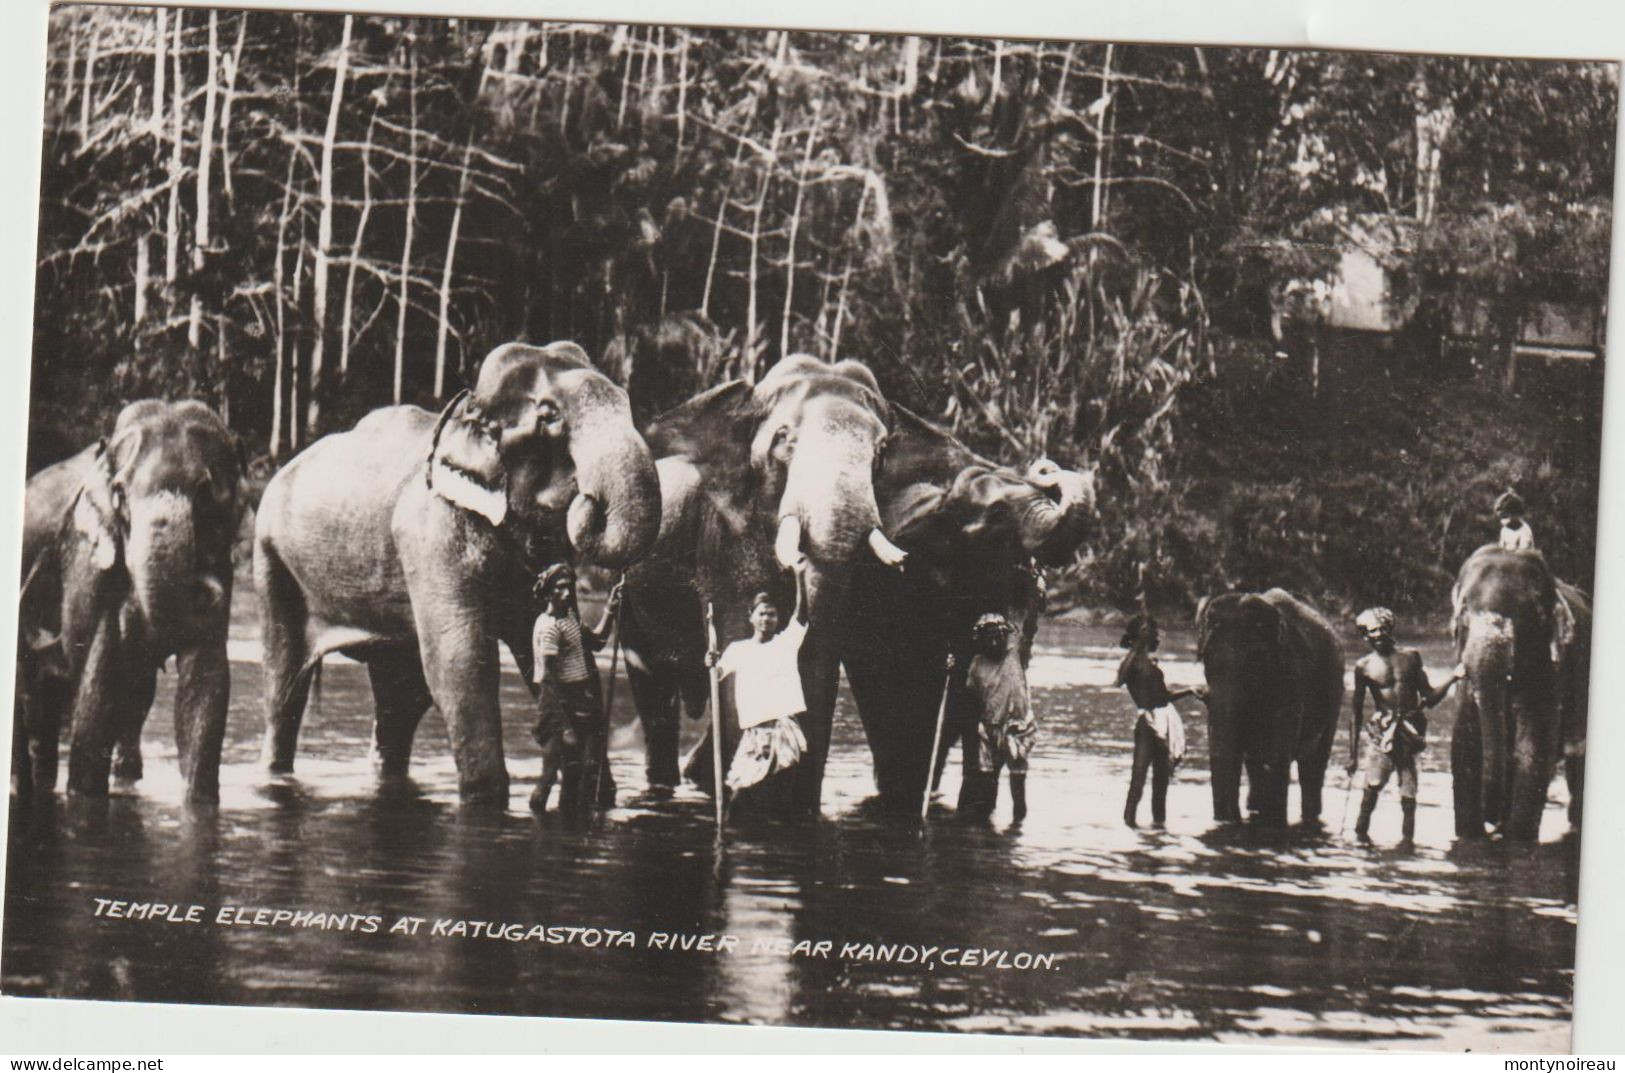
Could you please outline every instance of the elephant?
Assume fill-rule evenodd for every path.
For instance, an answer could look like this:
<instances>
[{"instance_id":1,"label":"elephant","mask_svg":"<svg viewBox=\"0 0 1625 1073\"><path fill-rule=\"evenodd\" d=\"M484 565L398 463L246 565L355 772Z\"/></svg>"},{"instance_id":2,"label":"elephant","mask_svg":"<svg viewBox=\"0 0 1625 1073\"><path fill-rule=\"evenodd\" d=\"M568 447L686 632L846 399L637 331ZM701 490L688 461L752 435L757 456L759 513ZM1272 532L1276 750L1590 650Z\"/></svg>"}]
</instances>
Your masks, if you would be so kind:
<instances>
[{"instance_id":1,"label":"elephant","mask_svg":"<svg viewBox=\"0 0 1625 1073\"><path fill-rule=\"evenodd\" d=\"M873 482L886 457L892 413L870 371L855 360L827 364L809 355L790 355L776 364L754 385L739 379L713 388L657 418L647 431L660 479L662 514L658 540L647 558L627 573L621 623L630 683L647 742L647 776L652 788L677 785L679 708L697 717L707 699L705 609L711 606L721 644L749 636L748 605L754 592L773 591L785 613L791 607L789 569L805 558L808 631L799 653L805 697L807 753L776 791L793 812L816 813L833 716L839 668L834 629L848 594L852 563L873 555L895 566L902 555L883 533ZM709 750L700 749L689 777L709 787ZM737 732L729 727L723 745L730 756Z\"/></svg>"},{"instance_id":2,"label":"elephant","mask_svg":"<svg viewBox=\"0 0 1625 1073\"><path fill-rule=\"evenodd\" d=\"M79 794L106 795L111 775L134 781L143 775L140 735L154 696L157 672L172 655L176 660L175 733L189 800L216 801L230 682L227 646L234 538L242 517L241 458L235 438L216 414L201 402L132 401L118 414L111 436L33 475L26 489L22 584L19 605L18 707L13 756L13 783L20 794L55 789L61 720L71 712L68 789Z\"/></svg>"},{"instance_id":3,"label":"elephant","mask_svg":"<svg viewBox=\"0 0 1625 1073\"><path fill-rule=\"evenodd\" d=\"M1508 840L1536 840L1557 757L1562 753L1571 797L1569 820L1577 828L1580 823L1590 656L1591 603L1586 593L1555 578L1539 552L1507 550L1491 544L1478 549L1463 564L1452 592L1453 626L1457 655L1467 674L1459 690L1451 753L1456 832L1462 838L1483 838L1486 824Z\"/></svg>"},{"instance_id":4,"label":"elephant","mask_svg":"<svg viewBox=\"0 0 1625 1073\"><path fill-rule=\"evenodd\" d=\"M1323 617L1308 603L1278 588L1261 593L1229 593L1202 600L1196 614L1198 649L1209 691L1208 710L1211 783L1215 819L1222 823L1240 822L1240 773L1245 763L1248 782L1248 811L1261 823L1285 825L1291 765L1297 763L1302 822L1312 824L1319 822L1324 776L1336 731L1343 688L1343 657L1338 639Z\"/></svg>"},{"instance_id":5,"label":"elephant","mask_svg":"<svg viewBox=\"0 0 1625 1073\"><path fill-rule=\"evenodd\" d=\"M669 315L616 336L606 348L602 363L603 371L627 389L637 425L645 428L654 418L700 392L702 385L715 379L712 374L721 367L724 357L724 339L713 322L702 312L697 310Z\"/></svg>"},{"instance_id":6,"label":"elephant","mask_svg":"<svg viewBox=\"0 0 1625 1073\"><path fill-rule=\"evenodd\" d=\"M264 491L254 538L254 567L261 600L267 716L263 758L272 773L291 773L311 676L325 654L341 652L368 664L375 704L375 761L384 778L406 775L417 724L432 701L446 720L463 801L506 803L509 791L500 722L498 640L506 644L528 683L532 675L532 581L543 568L576 555L606 567L623 567L644 555L654 542L660 519L660 492L650 450L633 425L626 393L595 369L577 344L558 341L546 346L506 343L486 355L473 388L455 397L438 416L415 406L385 407L366 416L352 430L319 439L276 474Z\"/></svg>"},{"instance_id":7,"label":"elephant","mask_svg":"<svg viewBox=\"0 0 1625 1073\"><path fill-rule=\"evenodd\" d=\"M940 772L953 740L963 738L966 769L959 802L962 811L984 816L993 810L997 775L978 763L979 704L989 691L1029 705L1026 671L1045 593L1040 567L1066 563L1085 539L1094 516L1094 474L1067 470L1041 459L1022 472L983 459L946 432L895 404L895 424L877 486L884 529L909 556L901 573L862 563L855 572L852 601L842 630L841 657L872 755L877 790L887 811L917 811L930 779ZM1011 635L986 688L967 689L974 626L988 615L1002 618ZM931 744L945 687L949 689L944 742L933 759ZM945 673L947 655L955 656L955 670Z\"/></svg>"}]
</instances>

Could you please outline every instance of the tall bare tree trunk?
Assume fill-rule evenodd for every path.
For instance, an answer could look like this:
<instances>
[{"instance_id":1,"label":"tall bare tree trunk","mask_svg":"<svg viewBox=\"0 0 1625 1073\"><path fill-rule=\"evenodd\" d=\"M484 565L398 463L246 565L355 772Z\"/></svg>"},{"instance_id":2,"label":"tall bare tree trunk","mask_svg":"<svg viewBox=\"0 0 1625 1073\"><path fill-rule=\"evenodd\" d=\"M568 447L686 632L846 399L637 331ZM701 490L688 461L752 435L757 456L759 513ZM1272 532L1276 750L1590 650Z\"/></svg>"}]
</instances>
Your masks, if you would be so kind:
<instances>
[{"instance_id":1,"label":"tall bare tree trunk","mask_svg":"<svg viewBox=\"0 0 1625 1073\"><path fill-rule=\"evenodd\" d=\"M286 361L286 316L284 250L293 192L293 176L298 155L296 149L290 149L288 166L284 184L284 196L278 222L276 257L273 275L275 303L275 361L269 453L273 461L280 458L283 429L284 366Z\"/></svg>"},{"instance_id":2,"label":"tall bare tree trunk","mask_svg":"<svg viewBox=\"0 0 1625 1073\"><path fill-rule=\"evenodd\" d=\"M166 95L166 85L167 9L160 7L156 9L156 28L155 32L152 113L151 125L155 141L161 144L162 138L162 128Z\"/></svg>"},{"instance_id":3,"label":"tall bare tree trunk","mask_svg":"<svg viewBox=\"0 0 1625 1073\"><path fill-rule=\"evenodd\" d=\"M781 319L780 358L788 355L793 304L796 261L796 247L802 208L811 159L819 137L822 115L819 103L815 98L813 103L814 117L812 128L809 132L798 176L787 243L785 299Z\"/></svg>"},{"instance_id":4,"label":"tall bare tree trunk","mask_svg":"<svg viewBox=\"0 0 1625 1073\"><path fill-rule=\"evenodd\" d=\"M745 346L745 373L748 380L755 381L758 355L756 347L759 327L757 313L758 269L762 218L773 175L778 146L781 136L782 120L776 119L764 161L762 180L754 206L748 271L747 324Z\"/></svg>"},{"instance_id":5,"label":"tall bare tree trunk","mask_svg":"<svg viewBox=\"0 0 1625 1073\"><path fill-rule=\"evenodd\" d=\"M364 247L364 238L373 206L370 159L374 129L376 124L376 108L369 124L361 155L363 186L363 203L351 249L340 327L341 335L340 370L341 376L347 373L352 342L351 327L353 320L354 296L358 270Z\"/></svg>"},{"instance_id":6,"label":"tall bare tree trunk","mask_svg":"<svg viewBox=\"0 0 1625 1073\"><path fill-rule=\"evenodd\" d=\"M746 142L742 138L737 145L735 154L729 171L728 182L720 199L717 217L713 231L713 238L702 297L701 308L702 314L709 315L709 301L712 291L726 213L731 199L737 173L742 160Z\"/></svg>"},{"instance_id":7,"label":"tall bare tree trunk","mask_svg":"<svg viewBox=\"0 0 1625 1073\"><path fill-rule=\"evenodd\" d=\"M223 189L229 202L234 196L229 141L231 114L238 74L241 69L241 60L246 38L246 24L249 13L245 10L238 13L238 35L233 51L225 57L225 90L221 109L220 132L220 151Z\"/></svg>"},{"instance_id":8,"label":"tall bare tree trunk","mask_svg":"<svg viewBox=\"0 0 1625 1073\"><path fill-rule=\"evenodd\" d=\"M196 205L191 265L194 278L190 303L188 342L190 348L195 352L201 343L202 297L196 286L203 272L207 248L210 244L210 182L212 169L213 135L216 113L216 73L218 60L217 11L210 9L208 26L208 62L206 78L204 119L200 132L199 161L196 182Z\"/></svg>"},{"instance_id":9,"label":"tall bare tree trunk","mask_svg":"<svg viewBox=\"0 0 1625 1073\"><path fill-rule=\"evenodd\" d=\"M471 130L466 140L460 168L458 189L443 267L440 293L434 392L437 399L443 398L449 329L449 311L455 259L462 215L466 200L473 135Z\"/></svg>"},{"instance_id":10,"label":"tall bare tree trunk","mask_svg":"<svg viewBox=\"0 0 1625 1073\"><path fill-rule=\"evenodd\" d=\"M81 148L88 144L90 137L90 125L93 117L95 69L98 57L99 39L93 26L90 27L89 42L84 71L84 88L81 103L80 126L80 144Z\"/></svg>"},{"instance_id":11,"label":"tall bare tree trunk","mask_svg":"<svg viewBox=\"0 0 1625 1073\"><path fill-rule=\"evenodd\" d=\"M137 329L137 338L139 338L139 327L147 318L147 293L150 285L149 236L145 234L137 236L136 245L135 285L133 308L133 319Z\"/></svg>"},{"instance_id":12,"label":"tall bare tree trunk","mask_svg":"<svg viewBox=\"0 0 1625 1073\"><path fill-rule=\"evenodd\" d=\"M1111 91L1112 65L1114 46L1107 43L1101 77L1101 108L1096 120L1096 138L1091 213L1091 230L1100 230L1104 225L1105 201L1105 163L1107 139L1107 114L1111 105Z\"/></svg>"},{"instance_id":13,"label":"tall bare tree trunk","mask_svg":"<svg viewBox=\"0 0 1625 1073\"><path fill-rule=\"evenodd\" d=\"M302 439L300 377L300 341L297 322L290 338L288 431L290 451L297 452L300 448ZM294 270L292 304L296 316L301 312L306 242L302 220Z\"/></svg>"},{"instance_id":14,"label":"tall bare tree trunk","mask_svg":"<svg viewBox=\"0 0 1625 1073\"><path fill-rule=\"evenodd\" d=\"M399 404L402 400L405 337L409 304L409 282L416 217L416 188L418 176L417 157L416 50L409 38L406 46L408 53L408 89L410 124L408 147L408 182L399 288L393 378L393 402Z\"/></svg>"},{"instance_id":15,"label":"tall bare tree trunk","mask_svg":"<svg viewBox=\"0 0 1625 1073\"><path fill-rule=\"evenodd\" d=\"M333 154L348 65L354 15L345 15L337 59L329 110L323 137L319 183L320 211L313 270L313 313L314 327L306 419L306 429L313 437L318 428L322 395L327 321L328 277L330 264L333 226Z\"/></svg>"},{"instance_id":16,"label":"tall bare tree trunk","mask_svg":"<svg viewBox=\"0 0 1625 1073\"><path fill-rule=\"evenodd\" d=\"M677 131L677 149L682 150L686 123L686 108L688 77L688 54L690 40L688 30L679 28L676 32L680 35L679 57Z\"/></svg>"},{"instance_id":17,"label":"tall bare tree trunk","mask_svg":"<svg viewBox=\"0 0 1625 1073\"><path fill-rule=\"evenodd\" d=\"M178 278L180 238L179 205L182 166L182 147L184 131L184 94L182 64L182 35L184 11L176 8L173 35L173 62L172 143L169 167L169 191L166 232L165 282L171 289Z\"/></svg>"}]
</instances>

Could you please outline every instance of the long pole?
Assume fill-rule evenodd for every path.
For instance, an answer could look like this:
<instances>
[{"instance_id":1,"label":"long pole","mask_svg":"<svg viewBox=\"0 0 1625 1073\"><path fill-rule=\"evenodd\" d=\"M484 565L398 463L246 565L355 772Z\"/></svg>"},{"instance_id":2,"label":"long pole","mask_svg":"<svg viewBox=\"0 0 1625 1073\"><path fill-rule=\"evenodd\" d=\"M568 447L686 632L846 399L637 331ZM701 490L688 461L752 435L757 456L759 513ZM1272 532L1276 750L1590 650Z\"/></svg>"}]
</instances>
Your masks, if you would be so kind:
<instances>
[{"instance_id":1,"label":"long pole","mask_svg":"<svg viewBox=\"0 0 1625 1073\"><path fill-rule=\"evenodd\" d=\"M724 790L722 760L722 723L720 707L720 671L713 664L709 669L711 701L711 719L713 772L715 812L718 840L721 838L724 821ZM714 608L712 602L707 601L705 613L705 624L711 651L718 651L718 638L714 621Z\"/></svg>"},{"instance_id":2,"label":"long pole","mask_svg":"<svg viewBox=\"0 0 1625 1073\"><path fill-rule=\"evenodd\" d=\"M595 807L602 798L604 772L609 763L609 740L612 727L613 701L616 682L616 673L621 644L619 633L619 624L617 621L612 651L612 656L609 672L608 684L604 691L603 718L604 722L598 768L595 781L593 802Z\"/></svg>"},{"instance_id":3,"label":"long pole","mask_svg":"<svg viewBox=\"0 0 1625 1073\"><path fill-rule=\"evenodd\" d=\"M942 695L936 719L935 729L922 796L920 815L921 822L925 823L932 794L932 783L936 772L937 758L941 743L951 681L951 671L945 676Z\"/></svg>"}]
</instances>

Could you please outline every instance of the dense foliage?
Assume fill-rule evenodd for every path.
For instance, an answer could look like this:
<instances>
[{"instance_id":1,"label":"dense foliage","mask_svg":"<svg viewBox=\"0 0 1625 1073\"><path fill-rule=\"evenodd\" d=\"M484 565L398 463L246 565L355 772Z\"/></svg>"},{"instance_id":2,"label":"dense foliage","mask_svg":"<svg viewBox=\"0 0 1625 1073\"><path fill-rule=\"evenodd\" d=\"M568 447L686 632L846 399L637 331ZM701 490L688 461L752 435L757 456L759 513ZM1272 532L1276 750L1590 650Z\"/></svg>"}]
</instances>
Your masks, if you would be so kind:
<instances>
[{"instance_id":1,"label":"dense foliage","mask_svg":"<svg viewBox=\"0 0 1625 1073\"><path fill-rule=\"evenodd\" d=\"M40 457L106 423L120 402L152 393L209 399L269 467L315 437L391 400L436 406L464 385L485 351L502 340L573 338L601 356L671 315L697 313L719 336L691 372L697 384L754 373L793 350L868 361L890 396L944 423L989 454L1017 463L1042 453L1100 468L1104 524L1065 589L1091 600L1130 600L1141 561L1169 601L1222 585L1284 581L1332 598L1437 604L1438 580L1489 522L1486 494L1506 480L1557 514L1540 526L1578 571L1589 571L1596 484L1595 424L1600 378L1546 396L1539 382L1504 391L1493 350L1483 385L1444 388L1440 342L1459 297L1491 301L1496 325L1516 325L1537 299L1600 304L1605 293L1617 69L1595 64L1326 53L62 5L52 13L31 436ZM1302 299L1373 219L1404 236L1389 266L1420 345L1344 348L1325 374L1268 358L1303 318ZM1342 424L1302 416L1409 413L1381 401L1438 397L1480 409L1384 426L1381 451L1322 450ZM1430 439L1459 419L1494 445ZM1404 539L1363 540L1399 511Z\"/></svg>"}]
</instances>

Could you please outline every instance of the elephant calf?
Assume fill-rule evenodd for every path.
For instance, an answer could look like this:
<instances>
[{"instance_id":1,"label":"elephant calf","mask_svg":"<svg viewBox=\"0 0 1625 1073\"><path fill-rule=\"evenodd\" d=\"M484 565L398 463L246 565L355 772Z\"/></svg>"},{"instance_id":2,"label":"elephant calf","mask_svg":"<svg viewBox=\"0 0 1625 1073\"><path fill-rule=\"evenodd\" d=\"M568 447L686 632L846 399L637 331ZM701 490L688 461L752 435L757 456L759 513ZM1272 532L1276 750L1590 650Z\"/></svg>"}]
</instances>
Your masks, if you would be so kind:
<instances>
[{"instance_id":1,"label":"elephant calf","mask_svg":"<svg viewBox=\"0 0 1625 1073\"><path fill-rule=\"evenodd\" d=\"M182 768L192 800L215 801L229 690L226 643L232 582L231 550L241 511L241 465L234 438L214 412L201 403L142 400L123 408L110 438L36 474L27 484L18 661L18 710L13 757L13 784L20 793L53 790L57 777L59 728L71 713L70 791L105 795L112 771L127 779L141 776L140 733L154 696L157 671L171 655L177 658L175 727Z\"/></svg>"},{"instance_id":2,"label":"elephant calf","mask_svg":"<svg viewBox=\"0 0 1625 1073\"><path fill-rule=\"evenodd\" d=\"M1278 588L1261 593L1230 593L1204 600L1197 610L1198 655L1203 664L1210 693L1208 704L1211 780L1215 820L1239 823L1240 773L1245 765L1249 782L1248 810L1262 822L1285 824L1291 765L1297 764L1303 822L1317 823L1321 812L1323 779L1335 735L1343 688L1343 657L1336 635L1314 607Z\"/></svg>"}]
</instances>

